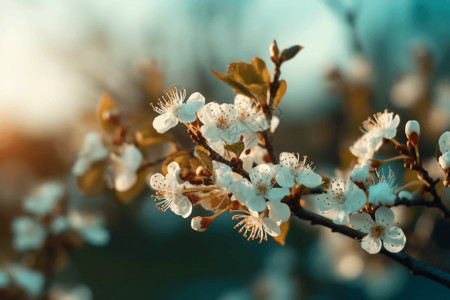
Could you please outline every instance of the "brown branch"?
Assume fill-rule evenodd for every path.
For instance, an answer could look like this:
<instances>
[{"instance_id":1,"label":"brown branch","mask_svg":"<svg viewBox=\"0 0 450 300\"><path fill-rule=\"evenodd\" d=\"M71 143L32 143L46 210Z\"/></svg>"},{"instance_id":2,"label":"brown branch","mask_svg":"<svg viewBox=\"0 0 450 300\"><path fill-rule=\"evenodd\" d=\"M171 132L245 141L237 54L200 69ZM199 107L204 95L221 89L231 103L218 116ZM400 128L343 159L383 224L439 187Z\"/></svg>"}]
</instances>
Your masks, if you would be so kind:
<instances>
[{"instance_id":1,"label":"brown branch","mask_svg":"<svg viewBox=\"0 0 450 300\"><path fill-rule=\"evenodd\" d=\"M449 217L450 219L450 210L441 202L443 201L433 201L422 199L418 199L412 200L405 198L400 198L395 201L394 206L404 205L408 207L413 206L421 206L425 207L434 208L432 207L439 209L443 214L444 218L448 219Z\"/></svg>"},{"instance_id":2,"label":"brown branch","mask_svg":"<svg viewBox=\"0 0 450 300\"><path fill-rule=\"evenodd\" d=\"M416 259L411 257L402 251L398 253L392 253L383 248L382 247L380 253L401 264L408 269L413 275L422 276L430 279L444 285L448 288L450 288L450 274L446 272L426 264ZM366 234L347 226L334 224L332 220L316 214L301 207L299 199L292 199L287 201L286 201L294 215L300 219L308 221L313 225L321 225L330 228L332 232L337 232L357 240L361 240Z\"/></svg>"}]
</instances>

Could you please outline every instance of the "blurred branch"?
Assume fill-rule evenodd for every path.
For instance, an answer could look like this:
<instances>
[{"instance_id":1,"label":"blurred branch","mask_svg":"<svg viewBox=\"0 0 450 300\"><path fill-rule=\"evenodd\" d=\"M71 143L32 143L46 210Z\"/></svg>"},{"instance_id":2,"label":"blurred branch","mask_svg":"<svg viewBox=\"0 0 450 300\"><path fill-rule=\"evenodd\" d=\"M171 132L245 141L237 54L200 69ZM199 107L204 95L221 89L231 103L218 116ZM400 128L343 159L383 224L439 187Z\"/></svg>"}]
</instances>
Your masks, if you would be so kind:
<instances>
[{"instance_id":1,"label":"blurred branch","mask_svg":"<svg viewBox=\"0 0 450 300\"><path fill-rule=\"evenodd\" d=\"M443 213L444 217L444 218L449 219L450 217L450 210L441 202L443 201L433 201L422 199L410 200L406 198L398 198L393 206L396 206L405 205L409 207L412 206L420 206L433 208L432 207L439 209Z\"/></svg>"},{"instance_id":2,"label":"blurred branch","mask_svg":"<svg viewBox=\"0 0 450 300\"><path fill-rule=\"evenodd\" d=\"M396 253L392 253L383 248L382 247L380 253L401 264L410 270L411 274L425 277L444 285L448 288L450 288L450 274L422 262L410 256L403 252ZM300 219L308 221L313 225L321 225L325 227L330 228L332 232L337 232L354 239L361 240L366 234L352 228L342 225L336 225L332 220L316 214L301 207L299 199L294 198L287 201L293 214Z\"/></svg>"}]
</instances>

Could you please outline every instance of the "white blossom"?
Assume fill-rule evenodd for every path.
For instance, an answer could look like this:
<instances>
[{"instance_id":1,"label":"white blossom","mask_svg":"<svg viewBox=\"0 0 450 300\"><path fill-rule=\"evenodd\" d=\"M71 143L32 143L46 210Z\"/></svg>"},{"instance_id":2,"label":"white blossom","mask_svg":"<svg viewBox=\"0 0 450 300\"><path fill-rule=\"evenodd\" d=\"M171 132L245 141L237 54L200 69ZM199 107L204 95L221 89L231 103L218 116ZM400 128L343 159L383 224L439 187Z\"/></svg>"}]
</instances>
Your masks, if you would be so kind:
<instances>
[{"instance_id":1,"label":"white blossom","mask_svg":"<svg viewBox=\"0 0 450 300\"><path fill-rule=\"evenodd\" d=\"M192 213L192 205L188 198L181 193L184 189L183 183L180 183L181 179L179 178L180 168L177 162L171 162L167 168L168 172L165 176L160 173L153 174L150 180L150 185L156 192L155 198L160 201L157 205L158 209L165 212L169 208L176 214L186 218Z\"/></svg>"},{"instance_id":2,"label":"white blossom","mask_svg":"<svg viewBox=\"0 0 450 300\"><path fill-rule=\"evenodd\" d=\"M118 192L123 192L128 190L136 184L137 180L137 176L136 172L141 164L143 157L141 152L134 145L130 144L125 144L122 149L122 152L120 156L114 155L113 153L111 157L114 163L113 167L114 187Z\"/></svg>"},{"instance_id":3,"label":"white blossom","mask_svg":"<svg viewBox=\"0 0 450 300\"><path fill-rule=\"evenodd\" d=\"M36 297L41 294L44 287L44 276L39 272L18 264L13 264L9 266L8 270L12 280L15 284L26 292L29 297Z\"/></svg>"},{"instance_id":4,"label":"white blossom","mask_svg":"<svg viewBox=\"0 0 450 300\"><path fill-rule=\"evenodd\" d=\"M53 181L44 183L37 188L32 191L26 198L23 204L23 209L28 212L31 213L37 217L43 217L49 214L53 210L54 206L57 202L63 198L65 191L63 185L59 182Z\"/></svg>"},{"instance_id":5,"label":"white blossom","mask_svg":"<svg viewBox=\"0 0 450 300\"><path fill-rule=\"evenodd\" d=\"M157 106L153 106L154 111L161 114L155 118L153 122L153 126L159 133L163 133L176 126L179 122L188 123L196 120L196 111L205 104L205 98L198 92L192 94L184 104L184 100L186 97L186 91L185 89L178 91L176 86L172 89L166 89L167 100L164 96L158 102Z\"/></svg>"},{"instance_id":6,"label":"white blossom","mask_svg":"<svg viewBox=\"0 0 450 300\"><path fill-rule=\"evenodd\" d=\"M387 177L383 174L380 176L377 172L377 177L374 183L369 186L368 190L369 194L368 198L368 202L376 206L382 204L389 205L393 205L396 199L395 190L396 187L395 182L396 177L393 171L389 168L389 173Z\"/></svg>"},{"instance_id":7,"label":"white blossom","mask_svg":"<svg viewBox=\"0 0 450 300\"><path fill-rule=\"evenodd\" d=\"M221 140L231 144L239 141L241 134L241 130L237 122L239 115L239 109L233 104L219 104L212 102L198 109L198 115L199 119L203 124L201 127L201 133L207 138L214 142Z\"/></svg>"},{"instance_id":8,"label":"white blossom","mask_svg":"<svg viewBox=\"0 0 450 300\"><path fill-rule=\"evenodd\" d=\"M339 179L334 179L331 183L330 188L327 193L318 195L317 198L317 205L320 210L325 213L334 213L333 223L342 225L349 223L349 215L362 209L366 203L367 199L364 191L356 187L351 180L346 181Z\"/></svg>"},{"instance_id":9,"label":"white blossom","mask_svg":"<svg viewBox=\"0 0 450 300\"><path fill-rule=\"evenodd\" d=\"M290 209L288 205L279 201L267 201L267 206L269 210L269 218L273 220L279 224L283 223L289 220L291 213Z\"/></svg>"},{"instance_id":10,"label":"white blossom","mask_svg":"<svg viewBox=\"0 0 450 300\"><path fill-rule=\"evenodd\" d=\"M252 148L257 145L259 141L259 137L256 132L262 131L270 127L266 117L262 112L262 109L257 105L249 98L245 96L241 95L236 95L234 101L234 105L238 108L239 112L239 116L237 122L239 129L243 136L243 141L245 145L246 149Z\"/></svg>"},{"instance_id":11,"label":"white blossom","mask_svg":"<svg viewBox=\"0 0 450 300\"><path fill-rule=\"evenodd\" d=\"M408 138L414 133L415 133L418 135L420 135L420 124L415 120L410 120L406 123L405 128L405 133Z\"/></svg>"},{"instance_id":12,"label":"white blossom","mask_svg":"<svg viewBox=\"0 0 450 300\"><path fill-rule=\"evenodd\" d=\"M272 201L279 201L284 197L289 194L289 188L274 188L274 183L272 183L273 175L273 169L268 164L261 164L252 169L249 174L250 180L242 179L233 184L232 191L237 200L251 209L260 212L266 208L266 199Z\"/></svg>"},{"instance_id":13,"label":"white blossom","mask_svg":"<svg viewBox=\"0 0 450 300\"><path fill-rule=\"evenodd\" d=\"M355 214L350 217L350 220L352 227L362 232L367 234L362 240L361 247L369 253L374 254L380 252L382 243L383 243L385 249L392 253L396 253L402 250L406 242L406 238L401 228L397 226L392 225L395 216L393 211L389 208L382 206L375 211L375 223L368 213Z\"/></svg>"},{"instance_id":14,"label":"white blossom","mask_svg":"<svg viewBox=\"0 0 450 300\"><path fill-rule=\"evenodd\" d=\"M200 232L204 232L207 228L202 226L202 223L203 217L199 216L197 216L191 219L191 228L196 231Z\"/></svg>"},{"instance_id":15,"label":"white blossom","mask_svg":"<svg viewBox=\"0 0 450 300\"><path fill-rule=\"evenodd\" d=\"M80 233L85 241L90 244L94 246L103 246L107 244L110 239L110 235L109 231L105 228L103 220L101 216L91 213L78 211L79 210L71 210L68 215L68 220L71 228Z\"/></svg>"},{"instance_id":16,"label":"white blossom","mask_svg":"<svg viewBox=\"0 0 450 300\"><path fill-rule=\"evenodd\" d=\"M13 220L12 224L13 236L13 246L16 250L20 252L24 252L30 250L36 250L40 249L43 245L47 235L46 231L42 225L36 219L26 216L22 216Z\"/></svg>"},{"instance_id":17,"label":"white blossom","mask_svg":"<svg viewBox=\"0 0 450 300\"><path fill-rule=\"evenodd\" d=\"M439 141L439 145L440 151L442 154L439 158L439 163L441 167L441 168L445 170L450 169L450 131L446 131L440 136Z\"/></svg>"},{"instance_id":18,"label":"white blossom","mask_svg":"<svg viewBox=\"0 0 450 300\"><path fill-rule=\"evenodd\" d=\"M233 220L237 220L240 222L233 228L240 228L238 233L242 233L244 237L250 240L259 240L260 244L263 240L267 240L267 235L274 236L280 235L281 231L278 225L275 221L268 217L263 213L259 213L253 210L248 211L239 211L243 213L233 215Z\"/></svg>"},{"instance_id":19,"label":"white blossom","mask_svg":"<svg viewBox=\"0 0 450 300\"><path fill-rule=\"evenodd\" d=\"M72 168L72 173L76 176L80 176L86 173L94 162L100 161L107 158L109 152L107 148L103 144L100 133L93 131L88 133L87 133L84 139L83 145L81 149L78 154L78 158Z\"/></svg>"},{"instance_id":20,"label":"white blossom","mask_svg":"<svg viewBox=\"0 0 450 300\"><path fill-rule=\"evenodd\" d=\"M355 167L352 172L350 177L353 182L366 183L369 179L369 168L366 166L362 166L360 167Z\"/></svg>"},{"instance_id":21,"label":"white blossom","mask_svg":"<svg viewBox=\"0 0 450 300\"><path fill-rule=\"evenodd\" d=\"M312 163L306 165L306 155L301 162L298 157L291 153L284 152L280 154L280 163L281 167L280 171L276 174L276 180L280 186L287 188L291 187L295 184L294 180L303 185L309 188L313 188L318 186L323 183L322 177L318 174L314 172L312 167Z\"/></svg>"}]
</instances>

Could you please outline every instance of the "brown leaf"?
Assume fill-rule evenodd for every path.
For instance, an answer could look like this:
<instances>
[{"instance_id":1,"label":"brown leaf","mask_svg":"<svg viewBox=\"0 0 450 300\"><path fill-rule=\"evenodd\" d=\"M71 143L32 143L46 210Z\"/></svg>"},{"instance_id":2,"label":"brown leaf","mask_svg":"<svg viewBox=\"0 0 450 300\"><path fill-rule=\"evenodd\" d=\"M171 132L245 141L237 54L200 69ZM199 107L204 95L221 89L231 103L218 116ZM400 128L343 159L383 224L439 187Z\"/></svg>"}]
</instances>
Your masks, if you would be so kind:
<instances>
[{"instance_id":1,"label":"brown leaf","mask_svg":"<svg viewBox=\"0 0 450 300\"><path fill-rule=\"evenodd\" d=\"M286 222L280 225L281 234L279 236L273 237L274 241L275 241L281 245L283 246L285 245L285 241L290 228L290 226L291 218Z\"/></svg>"},{"instance_id":2,"label":"brown leaf","mask_svg":"<svg viewBox=\"0 0 450 300\"><path fill-rule=\"evenodd\" d=\"M142 191L146 188L147 184L146 180L149 172L149 170L145 171L146 170L143 171L138 173L137 176L137 180L134 186L132 186L129 190L122 192L116 191L115 193L118 198L122 203L127 204L131 203L134 199L140 195Z\"/></svg>"},{"instance_id":3,"label":"brown leaf","mask_svg":"<svg viewBox=\"0 0 450 300\"><path fill-rule=\"evenodd\" d=\"M109 133L114 132L115 128L109 120L110 114L117 111L118 108L116 103L108 93L104 93L101 98L100 101L98 108L98 116L101 125L104 130Z\"/></svg>"},{"instance_id":4,"label":"brown leaf","mask_svg":"<svg viewBox=\"0 0 450 300\"><path fill-rule=\"evenodd\" d=\"M82 193L85 197L89 197L98 195L104 190L105 186L104 175L104 171L106 164L106 160L104 161L94 163L91 167L86 173L82 175L77 177L77 184Z\"/></svg>"},{"instance_id":5,"label":"brown leaf","mask_svg":"<svg viewBox=\"0 0 450 300\"><path fill-rule=\"evenodd\" d=\"M167 175L167 168L170 163L175 161L179 164L180 168L189 168L190 166L190 160L192 156L190 152L186 150L180 150L170 155L164 162L161 169L163 175Z\"/></svg>"},{"instance_id":6,"label":"brown leaf","mask_svg":"<svg viewBox=\"0 0 450 300\"><path fill-rule=\"evenodd\" d=\"M276 109L280 103L285 94L287 87L286 81L285 80L281 80L279 83L279 86L273 101L273 110L277 110Z\"/></svg>"},{"instance_id":7,"label":"brown leaf","mask_svg":"<svg viewBox=\"0 0 450 300\"><path fill-rule=\"evenodd\" d=\"M213 163L208 151L204 148L201 146L197 146L195 150L201 162L202 162L206 169L210 171L211 172L213 172Z\"/></svg>"},{"instance_id":8,"label":"brown leaf","mask_svg":"<svg viewBox=\"0 0 450 300\"><path fill-rule=\"evenodd\" d=\"M152 146L161 143L167 142L171 140L169 136L164 134L161 134L157 133L153 126L150 126L146 127L136 131L135 134L136 140L140 146L145 147Z\"/></svg>"},{"instance_id":9,"label":"brown leaf","mask_svg":"<svg viewBox=\"0 0 450 300\"><path fill-rule=\"evenodd\" d=\"M238 158L239 158L241 154L245 149L245 145L243 141L239 141L233 144L227 145L226 146L225 144L224 149L229 151L237 155L235 156Z\"/></svg>"}]
</instances>

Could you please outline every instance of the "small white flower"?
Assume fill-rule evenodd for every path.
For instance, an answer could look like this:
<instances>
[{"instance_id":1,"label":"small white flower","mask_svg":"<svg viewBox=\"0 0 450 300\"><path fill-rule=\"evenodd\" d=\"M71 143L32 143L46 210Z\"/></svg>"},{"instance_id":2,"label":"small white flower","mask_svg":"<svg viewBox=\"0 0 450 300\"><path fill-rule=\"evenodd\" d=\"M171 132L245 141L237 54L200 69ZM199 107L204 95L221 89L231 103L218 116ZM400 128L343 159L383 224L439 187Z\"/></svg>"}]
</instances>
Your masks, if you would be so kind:
<instances>
[{"instance_id":1,"label":"small white flower","mask_svg":"<svg viewBox=\"0 0 450 300\"><path fill-rule=\"evenodd\" d=\"M369 179L369 168L366 166L362 166L360 167L355 167L352 172L350 177L353 182L366 183Z\"/></svg>"},{"instance_id":2,"label":"small white flower","mask_svg":"<svg viewBox=\"0 0 450 300\"><path fill-rule=\"evenodd\" d=\"M185 89L178 91L175 85L174 88L166 90L167 100L164 96L158 103L158 106L153 106L154 111L161 115L155 118L153 122L153 126L157 131L159 133L164 133L178 124L178 121L185 123L193 122L197 119L195 114L199 108L203 106L205 102L205 98L198 92L192 94L184 104L183 102L186 96L186 91Z\"/></svg>"},{"instance_id":3,"label":"small white flower","mask_svg":"<svg viewBox=\"0 0 450 300\"><path fill-rule=\"evenodd\" d=\"M280 161L281 169L276 176L276 180L280 186L287 188L291 187L295 184L294 179L299 183L309 188L313 188L321 185L323 181L320 175L314 172L312 167L312 163L306 165L306 157L305 155L303 161L300 161L298 157L291 153L284 152L280 154Z\"/></svg>"},{"instance_id":4,"label":"small white flower","mask_svg":"<svg viewBox=\"0 0 450 300\"><path fill-rule=\"evenodd\" d=\"M28 195L23 204L23 209L28 212L33 214L37 217L43 217L50 213L53 209L55 204L62 199L65 193L63 185L60 182L53 181L47 182L32 191L30 195Z\"/></svg>"},{"instance_id":5,"label":"small white flower","mask_svg":"<svg viewBox=\"0 0 450 300\"><path fill-rule=\"evenodd\" d=\"M21 216L13 220L12 224L13 236L13 246L16 250L20 252L24 252L30 250L37 250L41 248L46 238L47 233L42 225L38 221L33 218L25 216Z\"/></svg>"},{"instance_id":6,"label":"small white flower","mask_svg":"<svg viewBox=\"0 0 450 300\"><path fill-rule=\"evenodd\" d=\"M350 148L350 152L356 157L358 158L358 162L357 166L366 166L370 168L371 168L371 159L373 159L376 151L370 145L370 136L368 135L364 135L358 139Z\"/></svg>"},{"instance_id":7,"label":"small white flower","mask_svg":"<svg viewBox=\"0 0 450 300\"><path fill-rule=\"evenodd\" d=\"M239 117L237 122L239 129L242 133L243 137L243 141L247 150L254 147L259 143L259 137L256 132L262 131L270 127L266 117L262 112L262 109L257 105L249 98L245 96L241 95L236 95L234 102L235 106L239 109Z\"/></svg>"},{"instance_id":8,"label":"small white flower","mask_svg":"<svg viewBox=\"0 0 450 300\"><path fill-rule=\"evenodd\" d=\"M244 179L235 182L232 191L237 200L251 209L260 212L266 208L266 199L272 201L279 201L290 193L288 188L274 188L272 183L273 175L273 170L268 164L261 164L252 169L249 174L250 180Z\"/></svg>"},{"instance_id":9,"label":"small white flower","mask_svg":"<svg viewBox=\"0 0 450 300\"><path fill-rule=\"evenodd\" d=\"M141 164L143 157L141 152L134 145L130 144L125 144L123 148L120 156L112 154L111 158L114 163L113 169L114 177L114 187L117 191L122 192L126 191L133 187L137 181L137 176L136 172Z\"/></svg>"},{"instance_id":10,"label":"small white flower","mask_svg":"<svg viewBox=\"0 0 450 300\"><path fill-rule=\"evenodd\" d=\"M439 163L441 167L441 168L445 170L450 169L450 131L446 131L440 136L439 141L439 145L440 151L442 154L439 158Z\"/></svg>"},{"instance_id":11,"label":"small white flower","mask_svg":"<svg viewBox=\"0 0 450 300\"><path fill-rule=\"evenodd\" d=\"M355 214L350 217L350 221L353 228L367 234L362 240L361 245L364 250L371 254L377 254L381 249L381 245L383 241L384 248L390 252L395 253L399 252L403 249L406 242L406 238L401 228L397 226L392 225L395 216L392 210L389 208L382 206L375 211L375 218L376 222L374 222L368 213Z\"/></svg>"},{"instance_id":12,"label":"small white flower","mask_svg":"<svg viewBox=\"0 0 450 300\"><path fill-rule=\"evenodd\" d=\"M177 162L173 162L168 165L168 172L166 176L164 176L160 173L153 174L150 180L150 186L156 191L155 199L161 201L157 205L158 209L165 212L169 208L176 214L186 218L192 213L192 205L188 198L181 193L184 189L184 185L180 183L181 179L179 178L180 168Z\"/></svg>"},{"instance_id":13,"label":"small white flower","mask_svg":"<svg viewBox=\"0 0 450 300\"><path fill-rule=\"evenodd\" d=\"M36 297L40 295L43 289L44 285L44 276L40 272L33 270L21 265L15 264L9 266L9 273L13 282L27 293L28 296L32 297Z\"/></svg>"},{"instance_id":14,"label":"small white flower","mask_svg":"<svg viewBox=\"0 0 450 300\"><path fill-rule=\"evenodd\" d=\"M100 216L91 213L85 212L81 212L77 210L73 210L69 212L68 218L70 227L80 233L86 242L94 246L103 246L107 244L110 239L110 235L109 231L105 228L103 220Z\"/></svg>"},{"instance_id":15,"label":"small white flower","mask_svg":"<svg viewBox=\"0 0 450 300\"><path fill-rule=\"evenodd\" d=\"M200 108L198 112L198 116L200 120L204 125L201 126L201 133L207 138L214 142L221 140L231 144L239 141L241 134L241 130L237 122L239 115L239 109L233 104L219 104L212 102Z\"/></svg>"},{"instance_id":16,"label":"small white flower","mask_svg":"<svg viewBox=\"0 0 450 300\"><path fill-rule=\"evenodd\" d=\"M240 228L238 233L243 233L243 236L249 240L259 240L260 244L263 240L267 240L267 235L274 236L280 235L281 231L277 223L273 220L268 217L266 217L264 213L259 214L259 213L253 210L248 211L242 211L241 210L242 214L237 214L233 216L233 220L237 220L240 222L233 228Z\"/></svg>"},{"instance_id":17,"label":"small white flower","mask_svg":"<svg viewBox=\"0 0 450 300\"><path fill-rule=\"evenodd\" d=\"M362 209L366 203L367 198L363 190L356 188L352 181L348 180L346 184L342 179L334 179L331 183L330 188L327 193L323 194L317 196L317 205L320 210L325 213L335 213L333 220L333 223L343 225L348 224L349 220L347 216Z\"/></svg>"},{"instance_id":18,"label":"small white flower","mask_svg":"<svg viewBox=\"0 0 450 300\"><path fill-rule=\"evenodd\" d=\"M103 160L107 158L109 152L102 143L101 134L98 132L93 131L86 134L82 147L78 154L78 158L72 168L72 173L76 176L80 176L86 173L94 162Z\"/></svg>"},{"instance_id":19,"label":"small white flower","mask_svg":"<svg viewBox=\"0 0 450 300\"><path fill-rule=\"evenodd\" d=\"M370 185L368 189L369 194L368 201L372 204L376 206L382 204L389 205L393 205L396 199L396 196L394 192L396 187L395 182L396 177L393 171L389 168L389 173L387 177L383 174L381 176L377 173L378 178L376 178L374 184Z\"/></svg>"}]
</instances>

